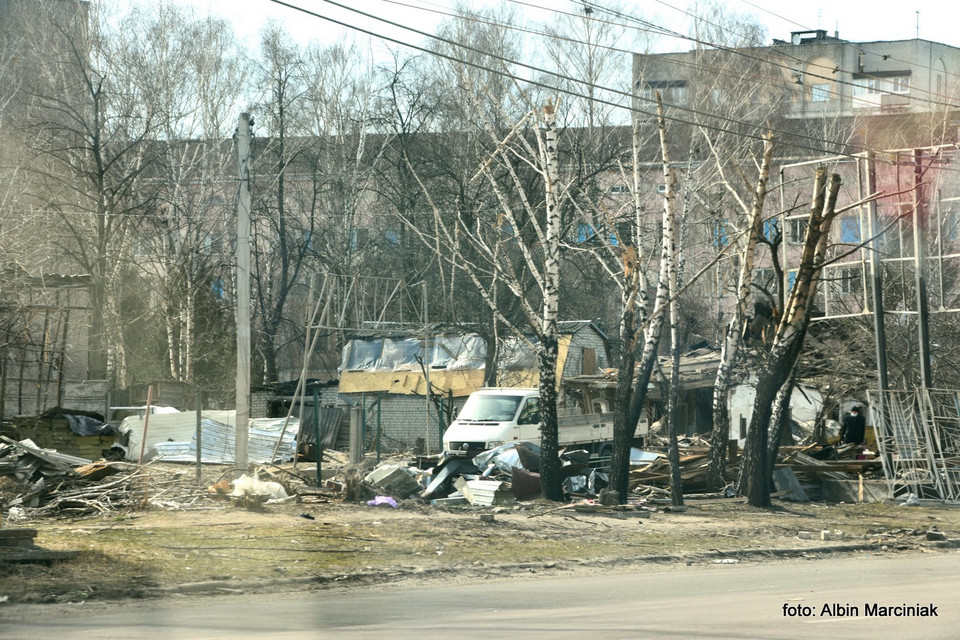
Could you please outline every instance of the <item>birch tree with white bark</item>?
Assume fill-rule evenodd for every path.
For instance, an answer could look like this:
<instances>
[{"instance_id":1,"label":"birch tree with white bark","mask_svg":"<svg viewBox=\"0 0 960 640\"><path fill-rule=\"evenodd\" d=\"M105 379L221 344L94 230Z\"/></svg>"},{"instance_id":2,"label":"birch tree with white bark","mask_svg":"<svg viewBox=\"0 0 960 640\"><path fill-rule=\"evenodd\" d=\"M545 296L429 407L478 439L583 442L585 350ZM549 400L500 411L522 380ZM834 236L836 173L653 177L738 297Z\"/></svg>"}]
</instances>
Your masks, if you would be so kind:
<instances>
[{"instance_id":1,"label":"birch tree with white bark","mask_svg":"<svg viewBox=\"0 0 960 640\"><path fill-rule=\"evenodd\" d=\"M711 434L710 464L708 470L708 484L716 488L720 487L724 481L723 475L725 455L730 423L728 398L734 376L734 371L747 322L752 289L756 252L763 231L765 199L773 154L772 134L764 136L762 157L759 163L759 173L753 192L753 200L749 204L743 200L723 174L722 163L718 162L723 183L740 207L747 221L744 233L738 236L735 241L739 248L739 269L736 304L731 317L725 329L713 395L713 428Z\"/></svg>"},{"instance_id":2,"label":"birch tree with white bark","mask_svg":"<svg viewBox=\"0 0 960 640\"><path fill-rule=\"evenodd\" d=\"M557 424L557 366L559 346L558 318L560 301L561 245L561 204L567 195L559 178L557 155L556 105L549 100L542 108L531 111L510 131L480 168L478 178L486 181L494 195L492 216L477 212L458 212L452 221L439 209L421 182L434 214L433 229L414 228L425 246L438 247L439 257L450 264L456 264L472 282L491 311L520 339L536 352L539 372L541 457L540 472L543 496L556 501L563 499ZM490 294L497 286L507 289L522 310L523 324L517 323L503 313L499 301ZM533 170L539 178L542 193L529 192L515 163L518 156L527 170ZM537 125L525 131L523 127L528 121ZM470 247L469 253L460 247Z\"/></svg>"}]
</instances>

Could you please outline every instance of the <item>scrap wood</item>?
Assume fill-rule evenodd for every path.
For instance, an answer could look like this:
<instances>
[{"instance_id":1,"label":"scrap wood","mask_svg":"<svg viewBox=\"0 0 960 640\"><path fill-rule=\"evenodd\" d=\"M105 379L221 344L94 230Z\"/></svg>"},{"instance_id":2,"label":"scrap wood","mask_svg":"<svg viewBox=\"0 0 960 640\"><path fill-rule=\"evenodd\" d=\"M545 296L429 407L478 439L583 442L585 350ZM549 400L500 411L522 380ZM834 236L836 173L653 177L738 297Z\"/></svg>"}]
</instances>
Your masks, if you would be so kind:
<instances>
[{"instance_id":1,"label":"scrap wood","mask_svg":"<svg viewBox=\"0 0 960 640\"><path fill-rule=\"evenodd\" d=\"M825 461L818 460L804 453L798 451L790 455L784 462L789 465L793 466L795 464L809 468L816 469L816 473L820 474L826 477L838 479L848 479L849 475L841 470L834 467L829 463Z\"/></svg>"},{"instance_id":2,"label":"scrap wood","mask_svg":"<svg viewBox=\"0 0 960 640\"><path fill-rule=\"evenodd\" d=\"M102 460L84 466L78 467L74 470L78 477L92 481L100 480L104 478L122 472L121 468L116 463L109 463Z\"/></svg>"},{"instance_id":3,"label":"scrap wood","mask_svg":"<svg viewBox=\"0 0 960 640\"><path fill-rule=\"evenodd\" d=\"M529 514L528 518L538 517L545 514L563 510L573 509L577 503L568 503L552 508L548 509L538 513Z\"/></svg>"},{"instance_id":4,"label":"scrap wood","mask_svg":"<svg viewBox=\"0 0 960 640\"><path fill-rule=\"evenodd\" d=\"M828 461L823 464L814 465L792 462L777 464L775 468L791 468L796 472L826 473L838 471L848 473L856 474L865 470L869 470L882 468L882 461L878 459L872 460L850 460Z\"/></svg>"}]
</instances>

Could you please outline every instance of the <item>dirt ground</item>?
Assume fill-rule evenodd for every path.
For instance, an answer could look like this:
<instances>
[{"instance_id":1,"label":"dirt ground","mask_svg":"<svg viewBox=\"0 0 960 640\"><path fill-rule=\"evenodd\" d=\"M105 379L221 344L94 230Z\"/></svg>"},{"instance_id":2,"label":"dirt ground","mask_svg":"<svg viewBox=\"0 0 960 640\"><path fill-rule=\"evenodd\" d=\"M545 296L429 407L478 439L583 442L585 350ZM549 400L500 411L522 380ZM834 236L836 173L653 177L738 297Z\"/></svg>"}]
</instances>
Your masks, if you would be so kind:
<instances>
[{"instance_id":1,"label":"dirt ground","mask_svg":"<svg viewBox=\"0 0 960 640\"><path fill-rule=\"evenodd\" d=\"M222 473L207 469L201 483L183 470L166 473L165 480L147 479L149 499L92 516L63 513L26 513L24 519L12 523L5 512L3 528L36 528L35 546L48 551L78 552L70 559L38 562L0 561L0 603L57 603L169 597L175 594L237 593L266 586L273 590L337 588L414 580L468 581L524 573L558 573L657 563L765 562L787 556L818 558L837 553L889 554L942 552L960 538L960 510L936 505L791 503L777 500L772 511L753 509L739 499L688 499L685 511L674 511L652 500L623 512L588 504L535 501L500 507L434 506L415 499L400 502L397 508L345 501L337 494L306 490L287 504L246 505L209 494L207 488Z\"/></svg>"}]
</instances>

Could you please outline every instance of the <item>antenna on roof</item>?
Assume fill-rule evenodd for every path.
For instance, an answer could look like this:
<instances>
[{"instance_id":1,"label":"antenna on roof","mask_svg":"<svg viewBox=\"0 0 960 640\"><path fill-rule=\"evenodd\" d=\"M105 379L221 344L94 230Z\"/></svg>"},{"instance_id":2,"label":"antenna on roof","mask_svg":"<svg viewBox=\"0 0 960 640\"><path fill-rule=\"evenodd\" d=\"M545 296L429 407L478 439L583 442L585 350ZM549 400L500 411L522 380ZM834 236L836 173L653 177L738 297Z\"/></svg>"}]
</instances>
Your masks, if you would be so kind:
<instances>
[{"instance_id":1,"label":"antenna on roof","mask_svg":"<svg viewBox=\"0 0 960 640\"><path fill-rule=\"evenodd\" d=\"M920 12L918 9L916 12L916 38L919 39L919 18Z\"/></svg>"}]
</instances>

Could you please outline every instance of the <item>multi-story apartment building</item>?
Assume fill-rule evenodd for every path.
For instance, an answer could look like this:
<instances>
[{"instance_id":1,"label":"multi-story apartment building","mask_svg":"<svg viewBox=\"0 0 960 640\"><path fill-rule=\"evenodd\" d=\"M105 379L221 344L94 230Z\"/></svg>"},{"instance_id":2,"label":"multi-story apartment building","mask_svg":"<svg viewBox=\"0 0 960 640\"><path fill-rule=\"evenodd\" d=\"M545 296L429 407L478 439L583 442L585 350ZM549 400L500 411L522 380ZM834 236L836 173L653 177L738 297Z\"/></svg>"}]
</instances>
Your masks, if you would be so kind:
<instances>
[{"instance_id":1,"label":"multi-story apartment building","mask_svg":"<svg viewBox=\"0 0 960 640\"><path fill-rule=\"evenodd\" d=\"M931 268L944 269L957 234L955 205L960 189L950 165L955 159L960 96L960 48L925 40L851 42L821 30L793 32L788 40L775 40L766 47L698 49L679 53L633 55L634 108L642 124L651 120L655 95L659 92L666 109L675 169L681 177L681 198L688 209L689 245L701 247L701 264L715 255L737 233L739 210L721 188L716 159L741 164L745 176L756 172L750 155L734 146L773 130L777 162L770 178L764 233L769 240L779 235L775 253L761 252L754 279L774 297L780 275L781 291L789 291L804 234L815 165L822 162L843 179L838 209L858 201L870 193L868 173L873 170L876 190L887 194L877 202L877 221L870 227L867 205L850 209L832 226L831 238L833 263L824 272L818 308L829 315L857 314L870 307L866 274L869 252L857 246L880 233L884 259L899 260L910 270L914 256L912 208L926 212L927 245L939 253ZM730 305L736 278L735 261L722 260L704 279L699 291L720 316ZM662 173L653 161L647 174L651 182L663 183ZM726 177L743 184L732 168ZM941 308L951 306L941 290ZM867 163L867 152L875 152L876 162ZM712 137L712 148L698 142ZM688 271L698 270L695 258Z\"/></svg>"},{"instance_id":2,"label":"multi-story apartment building","mask_svg":"<svg viewBox=\"0 0 960 640\"><path fill-rule=\"evenodd\" d=\"M698 49L682 53L634 54L633 77L638 109L659 89L666 103L693 110L690 115L719 115L734 119L764 117L773 113L794 124L829 121L835 123L834 134L847 133L842 143L877 148L906 148L952 141L960 95L960 48L920 39L892 41L850 42L822 30L793 32L789 40L774 40L771 45L758 47ZM766 100L766 109L759 107Z\"/></svg>"}]
</instances>

